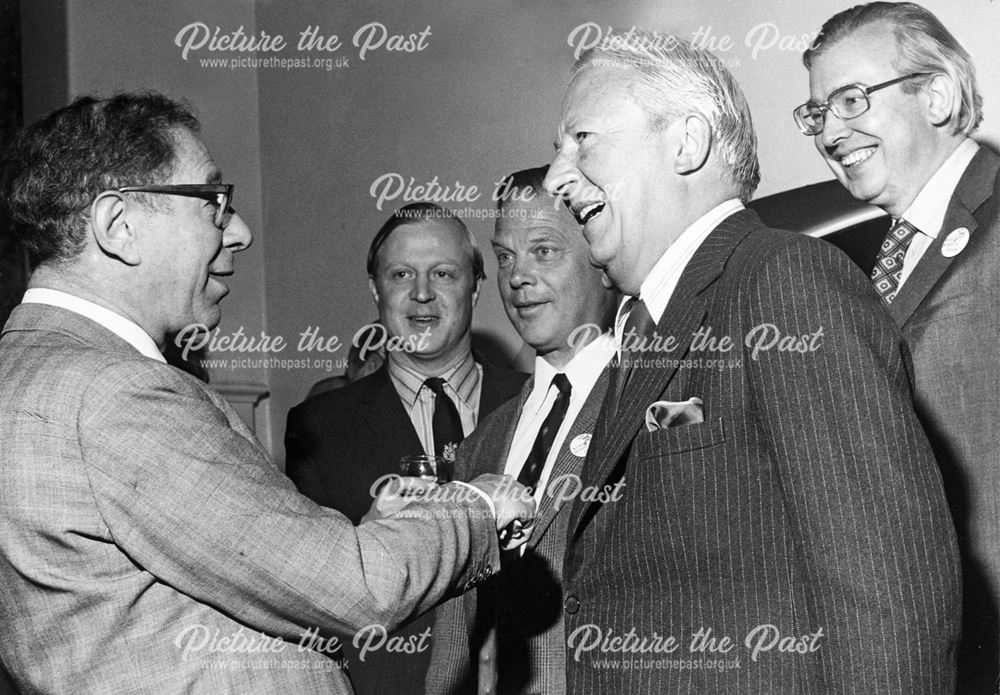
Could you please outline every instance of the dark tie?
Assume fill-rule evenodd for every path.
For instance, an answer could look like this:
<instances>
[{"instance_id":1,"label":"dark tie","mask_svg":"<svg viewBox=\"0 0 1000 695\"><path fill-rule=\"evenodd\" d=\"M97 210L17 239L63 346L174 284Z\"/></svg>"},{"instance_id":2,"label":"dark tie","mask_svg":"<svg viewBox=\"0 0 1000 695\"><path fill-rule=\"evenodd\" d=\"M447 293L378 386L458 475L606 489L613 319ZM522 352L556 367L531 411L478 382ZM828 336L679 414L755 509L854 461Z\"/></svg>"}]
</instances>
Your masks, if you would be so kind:
<instances>
[{"instance_id":1,"label":"dark tie","mask_svg":"<svg viewBox=\"0 0 1000 695\"><path fill-rule=\"evenodd\" d=\"M903 262L908 248L915 234L919 230L900 217L897 222L891 227L877 255L875 265L871 273L871 278L876 290L884 305L888 307L892 303L899 286L899 281L903 271Z\"/></svg>"},{"instance_id":2,"label":"dark tie","mask_svg":"<svg viewBox=\"0 0 1000 695\"><path fill-rule=\"evenodd\" d=\"M571 392L571 384L564 373L559 373L553 376L552 385L558 389L558 393L550 410L541 425L529 454L517 478L518 482L534 490L538 483L547 458L557 433L565 417L569 404Z\"/></svg>"},{"instance_id":3,"label":"dark tie","mask_svg":"<svg viewBox=\"0 0 1000 695\"><path fill-rule=\"evenodd\" d=\"M424 383L435 395L435 401L432 422L435 455L442 456L447 444L459 444L464 437L461 419L454 403L444 390L444 380L437 377L431 377L426 379Z\"/></svg>"},{"instance_id":4,"label":"dark tie","mask_svg":"<svg viewBox=\"0 0 1000 695\"><path fill-rule=\"evenodd\" d=\"M655 324L644 301L638 298L631 298L628 303L628 313L623 330L622 337L621 355L617 371L614 395L615 399L614 403L616 411L620 400L621 396L638 360L643 356L643 340L650 336L655 328Z\"/></svg>"},{"instance_id":5,"label":"dark tie","mask_svg":"<svg viewBox=\"0 0 1000 695\"><path fill-rule=\"evenodd\" d=\"M551 625L551 621L562 617L552 617L552 600L560 594L548 564L532 551L526 551L522 557L520 549L500 551L501 571L495 578L496 592L485 590L478 594L483 615L495 615L497 622L497 664L499 683L498 692L523 692L523 687L530 674L524 670L530 662L528 643L530 636L538 634ZM518 482L533 489L537 486L547 457L566 414L571 396L571 385L564 373L557 373L551 383L558 389L558 393L536 436L533 446L518 476Z\"/></svg>"}]
</instances>

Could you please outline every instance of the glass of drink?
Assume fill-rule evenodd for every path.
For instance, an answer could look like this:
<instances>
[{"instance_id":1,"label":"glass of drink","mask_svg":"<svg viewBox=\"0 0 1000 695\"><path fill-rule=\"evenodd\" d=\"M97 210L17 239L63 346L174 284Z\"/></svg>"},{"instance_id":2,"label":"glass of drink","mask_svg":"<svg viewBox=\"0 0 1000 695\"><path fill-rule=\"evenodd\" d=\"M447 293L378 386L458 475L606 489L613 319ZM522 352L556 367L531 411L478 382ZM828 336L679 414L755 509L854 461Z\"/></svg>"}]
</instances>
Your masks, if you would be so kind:
<instances>
[{"instance_id":1,"label":"glass of drink","mask_svg":"<svg viewBox=\"0 0 1000 695\"><path fill-rule=\"evenodd\" d=\"M443 483L450 482L452 478L452 462L444 457L421 454L417 455L406 455L400 458L399 473L403 476L418 477L432 482Z\"/></svg>"}]
</instances>

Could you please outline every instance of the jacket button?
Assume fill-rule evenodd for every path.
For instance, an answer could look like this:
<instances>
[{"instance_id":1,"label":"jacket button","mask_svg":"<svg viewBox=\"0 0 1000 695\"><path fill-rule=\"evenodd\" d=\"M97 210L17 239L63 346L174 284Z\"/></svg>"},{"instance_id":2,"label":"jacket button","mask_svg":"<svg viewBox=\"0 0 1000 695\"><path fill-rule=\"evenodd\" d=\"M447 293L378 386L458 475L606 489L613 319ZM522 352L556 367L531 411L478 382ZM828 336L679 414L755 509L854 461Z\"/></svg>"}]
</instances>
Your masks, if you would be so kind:
<instances>
[{"instance_id":1,"label":"jacket button","mask_svg":"<svg viewBox=\"0 0 1000 695\"><path fill-rule=\"evenodd\" d=\"M579 610L580 606L580 602L578 598L574 595L570 595L566 597L564 602L564 606L566 613L571 614L576 614Z\"/></svg>"}]
</instances>

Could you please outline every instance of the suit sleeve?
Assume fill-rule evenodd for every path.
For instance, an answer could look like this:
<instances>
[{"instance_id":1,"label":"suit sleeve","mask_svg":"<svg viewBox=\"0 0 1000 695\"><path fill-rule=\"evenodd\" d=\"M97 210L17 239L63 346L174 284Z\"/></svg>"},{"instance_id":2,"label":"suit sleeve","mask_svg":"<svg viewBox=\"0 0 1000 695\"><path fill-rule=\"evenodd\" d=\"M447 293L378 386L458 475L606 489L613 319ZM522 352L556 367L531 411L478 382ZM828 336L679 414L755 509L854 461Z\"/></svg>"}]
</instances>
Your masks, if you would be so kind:
<instances>
[{"instance_id":1,"label":"suit sleeve","mask_svg":"<svg viewBox=\"0 0 1000 695\"><path fill-rule=\"evenodd\" d=\"M477 615L479 591L495 591L494 581L490 581L473 591L453 598L440 605L435 612L430 664L425 681L425 695L458 695L477 692L478 655L470 652L482 646L475 638L475 625L486 618ZM504 436L505 430L500 424L511 420L503 405L487 416L481 418L476 430L466 437L458 449L454 466L454 479L467 482L473 478L476 470L483 470L483 461L492 461L491 472L501 472L506 457L499 457L497 442Z\"/></svg>"},{"instance_id":2,"label":"suit sleeve","mask_svg":"<svg viewBox=\"0 0 1000 695\"><path fill-rule=\"evenodd\" d=\"M113 541L145 570L172 587L269 634L298 638L304 629L318 628L321 632L347 634L372 623L391 629L411 615L428 610L449 591L465 589L490 573L499 564L495 528L486 504L478 496L415 504L393 517L356 528L341 513L319 506L297 493L290 481L280 473L230 408L190 379L172 369L145 361L140 365L133 361L114 365L96 376L83 398L78 425L83 456L95 499Z\"/></svg>"},{"instance_id":3,"label":"suit sleeve","mask_svg":"<svg viewBox=\"0 0 1000 695\"><path fill-rule=\"evenodd\" d=\"M896 330L864 276L835 249L802 241L773 254L749 283L742 305L748 333L771 323L782 336L794 336L801 351L777 347L757 351L743 343L755 420L778 463L781 489L807 586L811 623L825 631L819 646L820 673L812 675L823 692L875 692L940 693L951 689L960 597L956 542L936 463L915 415Z\"/></svg>"}]
</instances>

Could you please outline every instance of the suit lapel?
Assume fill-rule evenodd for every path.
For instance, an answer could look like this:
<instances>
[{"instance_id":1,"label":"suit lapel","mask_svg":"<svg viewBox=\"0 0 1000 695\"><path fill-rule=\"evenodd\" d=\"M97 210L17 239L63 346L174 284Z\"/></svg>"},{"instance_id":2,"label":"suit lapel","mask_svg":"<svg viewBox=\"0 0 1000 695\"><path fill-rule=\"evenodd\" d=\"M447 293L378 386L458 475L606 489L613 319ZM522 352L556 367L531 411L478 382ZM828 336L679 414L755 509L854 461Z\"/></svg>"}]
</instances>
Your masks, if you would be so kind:
<instances>
[{"instance_id":1,"label":"suit lapel","mask_svg":"<svg viewBox=\"0 0 1000 695\"><path fill-rule=\"evenodd\" d=\"M517 407L511 412L511 418L489 418L487 425L494 431L485 433L483 440L486 446L494 447L487 454L478 456L470 465L468 479L470 480L479 475L491 473L496 474L502 474L504 469L516 427L518 421L525 402L531 392L534 381L533 375L524 384L518 397L519 401Z\"/></svg>"},{"instance_id":2,"label":"suit lapel","mask_svg":"<svg viewBox=\"0 0 1000 695\"><path fill-rule=\"evenodd\" d=\"M386 363L375 374L376 381L370 391L362 395L359 407L363 410L364 418L370 429L373 442L382 441L383 448L388 451L406 454L422 454L423 449L416 431L389 376ZM392 462L393 472L398 472L398 462Z\"/></svg>"},{"instance_id":3,"label":"suit lapel","mask_svg":"<svg viewBox=\"0 0 1000 695\"><path fill-rule=\"evenodd\" d=\"M755 229L763 227L757 214L749 210L743 210L728 217L705 239L683 271L656 329L657 336L674 338L679 346L673 351L647 355L653 358L665 358L667 367L641 367L634 370L623 392L616 412L610 412L611 398L605 398L582 473L582 483L585 488L602 486L625 454L634 438L644 425L644 413L649 404L659 399L677 374L679 363L687 355L693 335L705 319L711 285L722 273L727 261L740 241ZM570 522L570 539L577 535L586 509L592 504L579 498L575 501Z\"/></svg>"},{"instance_id":4,"label":"suit lapel","mask_svg":"<svg viewBox=\"0 0 1000 695\"><path fill-rule=\"evenodd\" d=\"M970 235L970 245L975 240L974 235L979 225L974 214L991 195L1000 162L1000 158L985 147L981 147L968 166L953 194L940 231L890 305L889 310L897 325L903 326L953 262L961 258L962 252L950 258L944 257L941 252L944 242L951 233L964 227Z\"/></svg>"}]
</instances>

